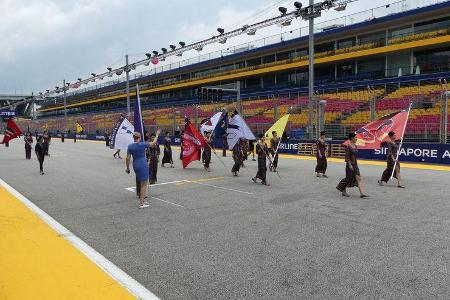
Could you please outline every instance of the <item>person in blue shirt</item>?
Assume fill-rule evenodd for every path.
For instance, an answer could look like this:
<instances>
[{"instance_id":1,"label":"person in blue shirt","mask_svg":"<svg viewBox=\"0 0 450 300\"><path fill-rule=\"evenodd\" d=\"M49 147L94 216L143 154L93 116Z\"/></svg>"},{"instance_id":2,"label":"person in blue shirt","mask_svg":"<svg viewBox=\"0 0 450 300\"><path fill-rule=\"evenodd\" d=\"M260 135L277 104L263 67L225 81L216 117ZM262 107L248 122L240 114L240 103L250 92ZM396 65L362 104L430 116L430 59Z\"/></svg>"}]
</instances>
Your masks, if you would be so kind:
<instances>
[{"instance_id":1,"label":"person in blue shirt","mask_svg":"<svg viewBox=\"0 0 450 300\"><path fill-rule=\"evenodd\" d=\"M139 208L144 208L149 207L149 203L144 200L147 198L148 191L149 169L146 156L146 151L150 145L144 142L141 142L141 137L140 133L136 132L133 135L134 143L130 144L127 149L126 166L126 171L129 175L130 171L130 167L131 157L133 158L133 169L136 175L136 181L138 184L136 188L139 189L139 197L140 201ZM156 140L159 135L160 131L159 129L156 135Z\"/></svg>"}]
</instances>

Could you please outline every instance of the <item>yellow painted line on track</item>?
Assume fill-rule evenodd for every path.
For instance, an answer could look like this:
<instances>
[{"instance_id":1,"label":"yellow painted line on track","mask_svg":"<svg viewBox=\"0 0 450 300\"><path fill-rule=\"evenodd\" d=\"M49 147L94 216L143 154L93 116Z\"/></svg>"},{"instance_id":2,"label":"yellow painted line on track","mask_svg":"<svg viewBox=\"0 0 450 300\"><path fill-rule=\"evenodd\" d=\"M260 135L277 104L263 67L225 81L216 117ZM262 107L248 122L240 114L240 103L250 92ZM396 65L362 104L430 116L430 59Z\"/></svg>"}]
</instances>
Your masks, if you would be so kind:
<instances>
[{"instance_id":1,"label":"yellow painted line on track","mask_svg":"<svg viewBox=\"0 0 450 300\"><path fill-rule=\"evenodd\" d=\"M446 171L450 171L450 166L425 164L404 162L400 161L402 169L403 168L418 169L431 170ZM280 154L280 157L283 157L291 159L308 160L316 160L316 158L311 156L307 156L288 154ZM364 160L358 160L358 164L363 165L386 166L386 161ZM338 158L328 158L327 157L328 161L340 163L345 163L344 159Z\"/></svg>"},{"instance_id":2,"label":"yellow painted line on track","mask_svg":"<svg viewBox=\"0 0 450 300\"><path fill-rule=\"evenodd\" d=\"M179 182L175 184L177 185L182 185L191 183L202 182L206 182L215 180L224 179L223 175L222 177L214 177L202 179L190 180Z\"/></svg>"},{"instance_id":3,"label":"yellow painted line on track","mask_svg":"<svg viewBox=\"0 0 450 300\"><path fill-rule=\"evenodd\" d=\"M74 235L19 193L0 179L0 299L154 299L158 298Z\"/></svg>"}]
</instances>

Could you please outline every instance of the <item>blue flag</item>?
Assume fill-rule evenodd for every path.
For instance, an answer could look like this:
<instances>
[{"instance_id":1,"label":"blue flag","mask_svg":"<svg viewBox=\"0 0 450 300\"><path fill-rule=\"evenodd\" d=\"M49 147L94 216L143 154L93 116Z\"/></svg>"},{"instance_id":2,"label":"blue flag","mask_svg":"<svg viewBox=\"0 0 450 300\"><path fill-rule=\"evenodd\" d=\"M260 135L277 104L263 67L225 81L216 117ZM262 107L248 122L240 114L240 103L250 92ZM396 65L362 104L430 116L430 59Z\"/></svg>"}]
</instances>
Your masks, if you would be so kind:
<instances>
[{"instance_id":1,"label":"blue flag","mask_svg":"<svg viewBox=\"0 0 450 300\"><path fill-rule=\"evenodd\" d=\"M141 141L144 141L144 130L142 117L142 113L140 100L139 89L139 85L136 85L136 98L134 106L134 130L135 132L139 132L141 135Z\"/></svg>"},{"instance_id":2,"label":"blue flag","mask_svg":"<svg viewBox=\"0 0 450 300\"><path fill-rule=\"evenodd\" d=\"M214 130L214 136L217 137L221 137L226 133L228 126L228 112L224 113L218 122Z\"/></svg>"}]
</instances>

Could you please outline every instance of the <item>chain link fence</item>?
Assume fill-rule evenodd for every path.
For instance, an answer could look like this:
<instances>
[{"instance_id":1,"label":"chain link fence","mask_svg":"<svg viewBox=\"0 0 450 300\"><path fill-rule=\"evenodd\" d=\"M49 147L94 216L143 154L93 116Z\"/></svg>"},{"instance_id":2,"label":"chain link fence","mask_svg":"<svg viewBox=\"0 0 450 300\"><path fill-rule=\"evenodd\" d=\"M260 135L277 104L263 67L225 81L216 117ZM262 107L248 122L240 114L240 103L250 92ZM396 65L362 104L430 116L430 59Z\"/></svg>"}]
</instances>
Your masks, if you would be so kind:
<instances>
[{"instance_id":1,"label":"chain link fence","mask_svg":"<svg viewBox=\"0 0 450 300\"><path fill-rule=\"evenodd\" d=\"M448 100L447 83L444 78L442 81L419 81L369 86L360 86L343 89L321 90L317 91L314 100L314 136L317 137L320 130L326 130L328 136L336 140L345 139L349 132L354 131L372 120L408 107L411 102L412 107L408 124L405 133L406 142L443 143L448 143ZM286 132L293 138L303 139L308 136L309 100L307 93L291 93L287 92L245 99L240 103L241 113L254 133L263 133L277 120L282 116L289 113L290 117ZM231 113L239 107L236 98L219 102L208 102L204 101L181 105L170 105L154 107L148 105L143 107L143 117L146 130L153 132L158 128L176 135L180 133L184 125L185 118L189 118L193 124L199 126L202 120L208 118L218 111L227 111ZM121 115L126 115L124 109L106 112L88 113L68 116L67 121L63 117L43 118L31 121L27 120L18 120L23 130L29 125L31 131L41 132L46 129L56 133L60 131L73 132L77 121L84 126L84 133L102 135L106 132L111 132L116 122L120 119Z\"/></svg>"}]
</instances>

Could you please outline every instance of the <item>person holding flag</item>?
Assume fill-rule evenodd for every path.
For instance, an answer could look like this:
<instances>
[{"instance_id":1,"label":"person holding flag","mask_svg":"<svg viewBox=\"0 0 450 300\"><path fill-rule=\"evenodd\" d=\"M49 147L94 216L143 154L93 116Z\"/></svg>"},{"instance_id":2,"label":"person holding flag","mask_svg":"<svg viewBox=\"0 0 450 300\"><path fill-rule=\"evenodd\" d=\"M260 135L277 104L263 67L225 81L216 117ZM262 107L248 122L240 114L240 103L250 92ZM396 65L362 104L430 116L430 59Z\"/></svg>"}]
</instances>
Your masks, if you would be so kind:
<instances>
[{"instance_id":1,"label":"person holding flag","mask_svg":"<svg viewBox=\"0 0 450 300\"><path fill-rule=\"evenodd\" d=\"M381 180L378 180L379 185L382 186L386 183L393 177L397 179L397 188L405 188L401 184L400 167L400 163L396 161L398 156L399 146L396 142L396 135L394 131L390 131L388 134L389 139L390 139L387 145L387 166L382 175Z\"/></svg>"},{"instance_id":2,"label":"person holding flag","mask_svg":"<svg viewBox=\"0 0 450 300\"><path fill-rule=\"evenodd\" d=\"M171 140L169 132L167 132L165 133L164 142L164 153L161 166L162 166L163 168L166 163L170 163L171 166L169 167L174 168L173 163L172 151L171 146Z\"/></svg>"},{"instance_id":3,"label":"person holding flag","mask_svg":"<svg viewBox=\"0 0 450 300\"><path fill-rule=\"evenodd\" d=\"M272 131L272 139L270 140L270 144L269 153L272 155L273 159L271 166L270 164L270 169L272 172L276 172L278 163L278 146L280 142L280 139L279 139L276 131Z\"/></svg>"},{"instance_id":4,"label":"person holding flag","mask_svg":"<svg viewBox=\"0 0 450 300\"><path fill-rule=\"evenodd\" d=\"M51 136L49 132L47 131L46 130L43 134L43 142L45 154L46 156L50 156L49 153L49 148L51 140Z\"/></svg>"},{"instance_id":5,"label":"person holding flag","mask_svg":"<svg viewBox=\"0 0 450 300\"><path fill-rule=\"evenodd\" d=\"M84 129L82 125L81 125L79 121L76 121L75 127L74 142L75 143L76 143L77 135L78 134L79 134L83 133Z\"/></svg>"},{"instance_id":6,"label":"person holding flag","mask_svg":"<svg viewBox=\"0 0 450 300\"><path fill-rule=\"evenodd\" d=\"M319 139L316 141L316 145L317 149L316 152L316 156L317 162L315 170L316 174L316 177L322 177L327 178L329 177L325 174L327 169L327 161L326 152L327 146L325 140L326 131L322 131L321 130ZM319 175L322 174L322 176Z\"/></svg>"},{"instance_id":7,"label":"person holding flag","mask_svg":"<svg viewBox=\"0 0 450 300\"><path fill-rule=\"evenodd\" d=\"M0 144L5 144L8 148L9 144L9 141L15 138L21 137L22 133L20 129L15 122L11 119L7 119L7 121L6 128L4 132L4 136L2 141Z\"/></svg>"},{"instance_id":8,"label":"person holding flag","mask_svg":"<svg viewBox=\"0 0 450 300\"><path fill-rule=\"evenodd\" d=\"M133 136L134 131L134 127L122 114L119 119L116 123L113 130L111 135L110 146L111 149L115 149L117 151L113 154L114 160L118 156L119 159L121 159L120 153L121 149L127 150L128 146L134 141Z\"/></svg>"},{"instance_id":9,"label":"person holding flag","mask_svg":"<svg viewBox=\"0 0 450 300\"><path fill-rule=\"evenodd\" d=\"M136 189L139 190L138 194L140 202L138 207L141 209L149 207L149 203L144 200L147 198L148 190L149 169L146 158L146 151L149 145L146 143L141 141L141 135L138 131L133 134L134 143L130 144L127 149L126 166L126 173L129 174L130 172L130 162L133 157L133 169L136 175L136 180L137 184Z\"/></svg>"},{"instance_id":10,"label":"person holding flag","mask_svg":"<svg viewBox=\"0 0 450 300\"><path fill-rule=\"evenodd\" d=\"M200 134L190 122L186 117L185 123L185 127L183 135L182 146L182 157L181 155L182 160L183 168L186 168L192 161L199 160L199 155L198 150L207 146L207 143L203 136Z\"/></svg>"},{"instance_id":11,"label":"person holding flag","mask_svg":"<svg viewBox=\"0 0 450 300\"><path fill-rule=\"evenodd\" d=\"M236 110L231 118L229 119L226 130L229 149L232 150L233 158L235 163L232 169L232 174L236 177L243 162L244 155L243 154L242 144L242 140L257 140L253 134L248 126L240 114Z\"/></svg>"},{"instance_id":12,"label":"person holding flag","mask_svg":"<svg viewBox=\"0 0 450 300\"><path fill-rule=\"evenodd\" d=\"M256 183L258 178L259 179L260 179L262 184L268 186L269 186L266 179L267 171L267 158L269 158L270 160L269 153L269 149L266 144L265 142L265 138L263 134L260 134L259 137L258 141L256 145L256 153L258 156L258 170L256 176L252 178L252 181Z\"/></svg>"},{"instance_id":13,"label":"person holding flag","mask_svg":"<svg viewBox=\"0 0 450 300\"><path fill-rule=\"evenodd\" d=\"M24 139L25 143L25 150L26 158L27 160L31 159L31 154L33 139L31 133L28 131L25 135Z\"/></svg>"},{"instance_id":14,"label":"person holding flag","mask_svg":"<svg viewBox=\"0 0 450 300\"><path fill-rule=\"evenodd\" d=\"M149 146L147 149L147 157L149 165L149 184L155 184L157 181L158 162L159 162L160 151L159 142L158 144L159 130L157 135L156 136L153 132L150 136L149 141Z\"/></svg>"},{"instance_id":15,"label":"person holding flag","mask_svg":"<svg viewBox=\"0 0 450 300\"><path fill-rule=\"evenodd\" d=\"M212 147L211 149L212 143L211 132L209 131L205 131L204 134L204 138L207 144L206 147L204 147L202 155L203 155L202 159L204 164L204 167L205 171L210 172L210 166L212 151Z\"/></svg>"},{"instance_id":16,"label":"person holding flag","mask_svg":"<svg viewBox=\"0 0 450 300\"><path fill-rule=\"evenodd\" d=\"M348 143L346 143L346 152L345 157L346 167L345 171L346 173L346 177L340 181L336 189L340 191L344 197L350 197L346 190L348 188L357 186L360 192L360 197L363 198L369 197L364 193L361 178L361 177L357 161L357 156L358 150L356 145L357 139L355 133L351 132L348 137Z\"/></svg>"},{"instance_id":17,"label":"person holding flag","mask_svg":"<svg viewBox=\"0 0 450 300\"><path fill-rule=\"evenodd\" d=\"M42 136L39 136L37 142L35 146L35 152L39 162L40 170L40 175L44 175L45 174L43 170L43 165L45 157L45 149L44 140Z\"/></svg>"},{"instance_id":18,"label":"person holding flag","mask_svg":"<svg viewBox=\"0 0 450 300\"><path fill-rule=\"evenodd\" d=\"M231 171L232 171L233 176L237 177L241 167L243 164L243 155L242 146L241 148L242 143L238 142L237 142L232 149L232 159L233 157L234 164Z\"/></svg>"},{"instance_id":19,"label":"person holding flag","mask_svg":"<svg viewBox=\"0 0 450 300\"><path fill-rule=\"evenodd\" d=\"M273 156L273 161L270 166L270 170L273 172L277 172L278 158L278 153L279 145L281 141L280 137L282 137L288 122L290 115L286 114L277 121L272 126L265 134L265 143L269 149L269 153Z\"/></svg>"},{"instance_id":20,"label":"person holding flag","mask_svg":"<svg viewBox=\"0 0 450 300\"><path fill-rule=\"evenodd\" d=\"M403 188L400 179L400 166L397 167L399 155L402 145L404 135L412 104L411 102L408 108L389 114L366 125L356 131L356 144L359 149L380 149L383 142L388 142L387 168L378 182L382 186L384 181L386 184L393 176L397 178L398 188ZM396 145L397 136L401 140L400 145Z\"/></svg>"}]
</instances>

